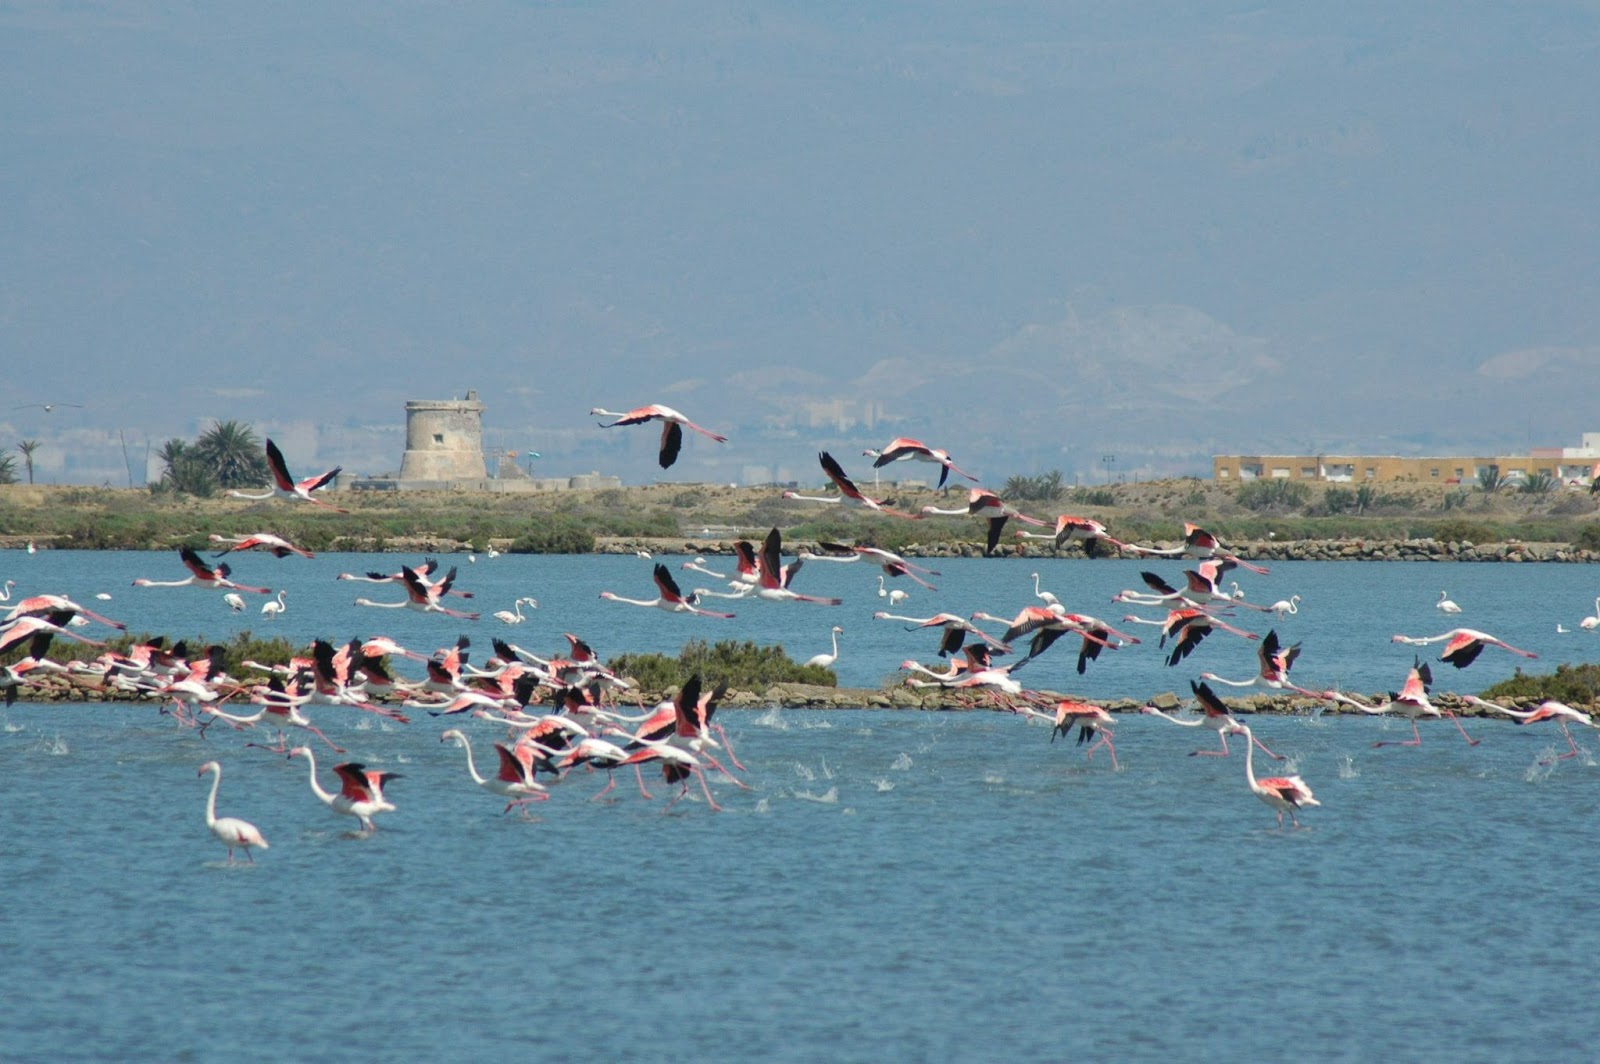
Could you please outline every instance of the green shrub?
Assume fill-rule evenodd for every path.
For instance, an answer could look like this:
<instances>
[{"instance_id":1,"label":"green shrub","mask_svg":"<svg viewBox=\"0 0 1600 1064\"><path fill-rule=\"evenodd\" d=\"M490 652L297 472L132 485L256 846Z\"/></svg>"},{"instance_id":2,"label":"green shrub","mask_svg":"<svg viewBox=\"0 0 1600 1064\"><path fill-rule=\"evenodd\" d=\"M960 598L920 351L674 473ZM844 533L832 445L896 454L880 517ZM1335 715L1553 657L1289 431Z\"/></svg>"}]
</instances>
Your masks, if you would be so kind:
<instances>
[{"instance_id":1,"label":"green shrub","mask_svg":"<svg viewBox=\"0 0 1600 1064\"><path fill-rule=\"evenodd\" d=\"M1513 677L1485 689L1481 697L1491 701L1535 703L1550 698L1576 707L1591 704L1600 699L1600 665L1586 663L1575 665L1564 664L1557 666L1555 674L1537 675L1524 673L1519 669Z\"/></svg>"},{"instance_id":2,"label":"green shrub","mask_svg":"<svg viewBox=\"0 0 1600 1064\"><path fill-rule=\"evenodd\" d=\"M1498 537L1488 528L1481 524L1459 519L1452 519L1435 524L1431 532L1432 538L1440 542L1469 542L1475 544L1494 542Z\"/></svg>"},{"instance_id":3,"label":"green shrub","mask_svg":"<svg viewBox=\"0 0 1600 1064\"><path fill-rule=\"evenodd\" d=\"M1573 546L1582 549L1592 551L1600 551L1600 523L1585 524L1572 541Z\"/></svg>"},{"instance_id":4,"label":"green shrub","mask_svg":"<svg viewBox=\"0 0 1600 1064\"><path fill-rule=\"evenodd\" d=\"M1247 509L1257 512L1272 510L1284 511L1302 508L1307 501L1310 493L1306 485L1284 478L1275 478L1256 479L1239 487L1236 497L1237 501Z\"/></svg>"},{"instance_id":5,"label":"green shrub","mask_svg":"<svg viewBox=\"0 0 1600 1064\"><path fill-rule=\"evenodd\" d=\"M507 549L508 553L531 554L582 554L593 553L595 549L595 537L593 532L583 524L571 518L562 516L554 516L540 519L535 527L514 538Z\"/></svg>"},{"instance_id":6,"label":"green shrub","mask_svg":"<svg viewBox=\"0 0 1600 1064\"><path fill-rule=\"evenodd\" d=\"M1330 487L1324 492L1322 506L1324 512L1330 515L1335 515L1344 513L1354 509L1356 502L1356 496L1353 490L1341 487Z\"/></svg>"},{"instance_id":7,"label":"green shrub","mask_svg":"<svg viewBox=\"0 0 1600 1064\"><path fill-rule=\"evenodd\" d=\"M657 653L619 655L606 663L611 670L636 681L645 691L661 691L680 686L692 675L700 672L708 687L725 682L731 687L748 690L764 690L769 684L790 682L837 687L837 675L830 669L800 664L788 657L781 644L763 646L750 641L721 641L709 645L703 640L695 639L686 643L676 660Z\"/></svg>"}]
</instances>

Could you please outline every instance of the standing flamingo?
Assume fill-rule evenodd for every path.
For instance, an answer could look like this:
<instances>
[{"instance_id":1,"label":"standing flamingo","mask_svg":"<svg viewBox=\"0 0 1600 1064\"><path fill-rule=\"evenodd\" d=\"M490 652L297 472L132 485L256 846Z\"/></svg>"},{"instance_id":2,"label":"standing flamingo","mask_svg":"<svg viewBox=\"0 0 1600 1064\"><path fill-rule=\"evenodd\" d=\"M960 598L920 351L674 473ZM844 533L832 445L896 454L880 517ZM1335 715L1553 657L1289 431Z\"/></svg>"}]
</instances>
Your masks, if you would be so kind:
<instances>
[{"instance_id":1,"label":"standing flamingo","mask_svg":"<svg viewBox=\"0 0 1600 1064\"><path fill-rule=\"evenodd\" d=\"M528 604L531 608L538 608L537 600L529 595L515 599L514 610L504 610L496 611L493 616L502 622L508 624L521 624L526 620L521 608L524 603Z\"/></svg>"},{"instance_id":2,"label":"standing flamingo","mask_svg":"<svg viewBox=\"0 0 1600 1064\"><path fill-rule=\"evenodd\" d=\"M682 429L687 427L718 442L727 442L727 437L710 431L690 421L675 409L659 404L652 404L624 412L612 411L597 407L591 409L591 415L616 418L610 423L599 426L604 428L642 424L652 420L659 420L663 422L658 457L660 467L666 469L675 462L680 452L683 438Z\"/></svg>"},{"instance_id":3,"label":"standing flamingo","mask_svg":"<svg viewBox=\"0 0 1600 1064\"><path fill-rule=\"evenodd\" d=\"M530 766L518 758L511 749L500 743L493 744L500 759L498 771L494 778L485 778L476 768L470 743L466 735L458 729L449 729L441 733L441 742L453 740L465 750L469 774L475 783L491 793L509 800L503 813L532 801L548 799L545 787L534 780Z\"/></svg>"},{"instance_id":4,"label":"standing flamingo","mask_svg":"<svg viewBox=\"0 0 1600 1064\"><path fill-rule=\"evenodd\" d=\"M216 817L216 802L222 771L220 762L210 761L199 768L198 776L212 771L214 776L206 807L205 819L207 827L215 837L228 848L228 864L233 864L235 848L242 849L253 864L252 848L269 849L269 844L257 827L246 820L231 817L221 818Z\"/></svg>"},{"instance_id":5,"label":"standing flamingo","mask_svg":"<svg viewBox=\"0 0 1600 1064\"><path fill-rule=\"evenodd\" d=\"M340 793L331 793L325 790L318 781L314 753L309 747L297 746L290 751L289 757L303 756L308 760L310 786L314 794L334 813L354 817L361 825L363 834L369 834L377 829L372 817L382 812L394 811L396 807L385 799L382 788L389 780L400 778L398 773L370 771L358 763L343 763L333 766L342 783Z\"/></svg>"},{"instance_id":6,"label":"standing flamingo","mask_svg":"<svg viewBox=\"0 0 1600 1064\"><path fill-rule=\"evenodd\" d=\"M1276 601L1267 608L1281 618L1298 613L1298 606L1301 600L1301 595L1295 594L1286 599Z\"/></svg>"},{"instance_id":7,"label":"standing flamingo","mask_svg":"<svg viewBox=\"0 0 1600 1064\"><path fill-rule=\"evenodd\" d=\"M627 598L608 591L600 591L599 598L631 605L656 608L675 613L688 613L723 619L732 619L735 614L716 612L703 609L697 605L698 595L684 596L666 565L658 562L654 565L653 576L659 592L657 598L648 600Z\"/></svg>"},{"instance_id":8,"label":"standing flamingo","mask_svg":"<svg viewBox=\"0 0 1600 1064\"><path fill-rule=\"evenodd\" d=\"M878 586L878 597L888 597L890 605L898 605L903 602L909 597L909 593L902 589L887 589L885 585L885 577L882 573L877 576Z\"/></svg>"},{"instance_id":9,"label":"standing flamingo","mask_svg":"<svg viewBox=\"0 0 1600 1064\"><path fill-rule=\"evenodd\" d=\"M1456 614L1462 612L1461 607L1455 602L1449 598L1447 590L1441 590L1439 594L1439 598L1434 607L1442 613Z\"/></svg>"},{"instance_id":10,"label":"standing flamingo","mask_svg":"<svg viewBox=\"0 0 1600 1064\"><path fill-rule=\"evenodd\" d=\"M819 452L819 462L823 470L841 494L837 497L804 495L793 491L784 491L781 498L789 500L855 505L878 512L911 519L914 515L891 509L884 500L878 500L867 496L860 491L829 452Z\"/></svg>"},{"instance_id":11,"label":"standing flamingo","mask_svg":"<svg viewBox=\"0 0 1600 1064\"><path fill-rule=\"evenodd\" d=\"M977 483L978 478L956 467L948 452L932 448L916 440L907 438L895 438L880 450L868 449L863 451L863 456L875 457L874 468L878 469L897 461L912 460L937 464L942 468L935 488L944 488L950 471Z\"/></svg>"},{"instance_id":12,"label":"standing flamingo","mask_svg":"<svg viewBox=\"0 0 1600 1064\"><path fill-rule=\"evenodd\" d=\"M1320 805L1309 787L1300 776L1278 777L1257 780L1253 771L1254 736L1248 726L1236 721L1229 726L1230 733L1247 735L1246 762L1247 781L1252 792L1265 803L1276 811L1278 828L1282 830L1282 819L1285 812L1289 813L1293 827L1299 828L1296 812L1299 807Z\"/></svg>"},{"instance_id":13,"label":"standing flamingo","mask_svg":"<svg viewBox=\"0 0 1600 1064\"><path fill-rule=\"evenodd\" d=\"M828 653L819 653L808 659L804 664L808 666L817 666L825 668L831 668L837 660L838 654L838 636L843 630L842 626L834 625L831 630L832 650Z\"/></svg>"},{"instance_id":14,"label":"standing flamingo","mask_svg":"<svg viewBox=\"0 0 1600 1064\"><path fill-rule=\"evenodd\" d=\"M1600 626L1600 597L1595 598L1595 611L1594 615L1584 617L1580 622L1580 628L1591 631Z\"/></svg>"},{"instance_id":15,"label":"standing flamingo","mask_svg":"<svg viewBox=\"0 0 1600 1064\"><path fill-rule=\"evenodd\" d=\"M280 589L275 600L264 603L260 612L268 619L276 619L280 617L286 608L286 589Z\"/></svg>"},{"instance_id":16,"label":"standing flamingo","mask_svg":"<svg viewBox=\"0 0 1600 1064\"><path fill-rule=\"evenodd\" d=\"M1538 658L1536 653L1512 646L1484 632L1466 628L1456 628L1442 634L1429 637L1410 637L1397 634L1392 637L1392 642L1415 646L1422 646L1445 641L1446 645L1438 660L1450 663L1459 669L1467 667L1479 656L1485 646L1496 646L1515 654L1528 658Z\"/></svg>"},{"instance_id":17,"label":"standing flamingo","mask_svg":"<svg viewBox=\"0 0 1600 1064\"><path fill-rule=\"evenodd\" d=\"M295 480L290 473L283 455L272 439L268 437L265 442L266 457L273 480L273 486L265 493L248 493L237 490L229 491L230 496L250 500L263 500L275 497L308 502L341 513L349 512L313 496L312 492L325 487L334 480L341 471L342 467L337 467L315 476Z\"/></svg>"}]
</instances>

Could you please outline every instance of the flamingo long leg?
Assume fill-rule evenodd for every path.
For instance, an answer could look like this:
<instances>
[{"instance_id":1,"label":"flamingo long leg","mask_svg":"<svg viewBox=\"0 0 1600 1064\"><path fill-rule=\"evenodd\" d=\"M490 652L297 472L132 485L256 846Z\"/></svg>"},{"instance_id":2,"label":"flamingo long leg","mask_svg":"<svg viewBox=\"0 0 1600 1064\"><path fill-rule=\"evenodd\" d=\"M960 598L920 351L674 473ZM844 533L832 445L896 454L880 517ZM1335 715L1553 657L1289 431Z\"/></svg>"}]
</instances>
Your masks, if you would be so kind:
<instances>
[{"instance_id":1,"label":"flamingo long leg","mask_svg":"<svg viewBox=\"0 0 1600 1064\"><path fill-rule=\"evenodd\" d=\"M1458 718L1451 712L1445 710L1445 715L1454 723L1468 744L1474 746L1479 744L1480 740L1473 739L1466 733Z\"/></svg>"},{"instance_id":2,"label":"flamingo long leg","mask_svg":"<svg viewBox=\"0 0 1600 1064\"><path fill-rule=\"evenodd\" d=\"M1421 741L1418 729L1418 722L1413 718L1413 722L1414 739L1409 741L1378 741L1373 744L1374 749L1385 745L1396 745L1419 746Z\"/></svg>"}]
</instances>

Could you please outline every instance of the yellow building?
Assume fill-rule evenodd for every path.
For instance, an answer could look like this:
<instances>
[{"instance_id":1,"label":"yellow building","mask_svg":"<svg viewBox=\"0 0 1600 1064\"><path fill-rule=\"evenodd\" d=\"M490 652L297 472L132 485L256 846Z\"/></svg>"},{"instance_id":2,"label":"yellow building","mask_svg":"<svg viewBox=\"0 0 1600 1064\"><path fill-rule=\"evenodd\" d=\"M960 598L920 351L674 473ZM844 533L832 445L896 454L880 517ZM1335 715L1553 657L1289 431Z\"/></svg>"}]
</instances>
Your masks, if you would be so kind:
<instances>
[{"instance_id":1,"label":"yellow building","mask_svg":"<svg viewBox=\"0 0 1600 1064\"><path fill-rule=\"evenodd\" d=\"M1536 448L1525 454L1419 457L1331 454L1301 455L1220 455L1213 458L1213 479L1219 482L1244 482L1265 478L1342 483L1386 483L1407 482L1476 485L1482 469L1495 468L1500 476L1515 482L1540 473L1568 486L1590 486L1600 465L1600 433L1583 435L1584 446L1577 448Z\"/></svg>"}]
</instances>

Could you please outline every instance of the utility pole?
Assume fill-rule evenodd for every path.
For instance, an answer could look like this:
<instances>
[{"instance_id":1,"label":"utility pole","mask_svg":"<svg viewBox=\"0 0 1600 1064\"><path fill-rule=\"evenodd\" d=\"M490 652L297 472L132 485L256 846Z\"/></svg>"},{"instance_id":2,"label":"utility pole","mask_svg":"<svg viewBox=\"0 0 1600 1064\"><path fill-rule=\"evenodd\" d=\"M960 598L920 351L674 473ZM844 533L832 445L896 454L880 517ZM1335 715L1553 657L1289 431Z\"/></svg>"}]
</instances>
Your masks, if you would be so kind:
<instances>
[{"instance_id":1,"label":"utility pole","mask_svg":"<svg viewBox=\"0 0 1600 1064\"><path fill-rule=\"evenodd\" d=\"M1116 459L1115 454L1103 454L1101 460L1106 470L1106 483L1109 485L1111 481L1111 471Z\"/></svg>"}]
</instances>

